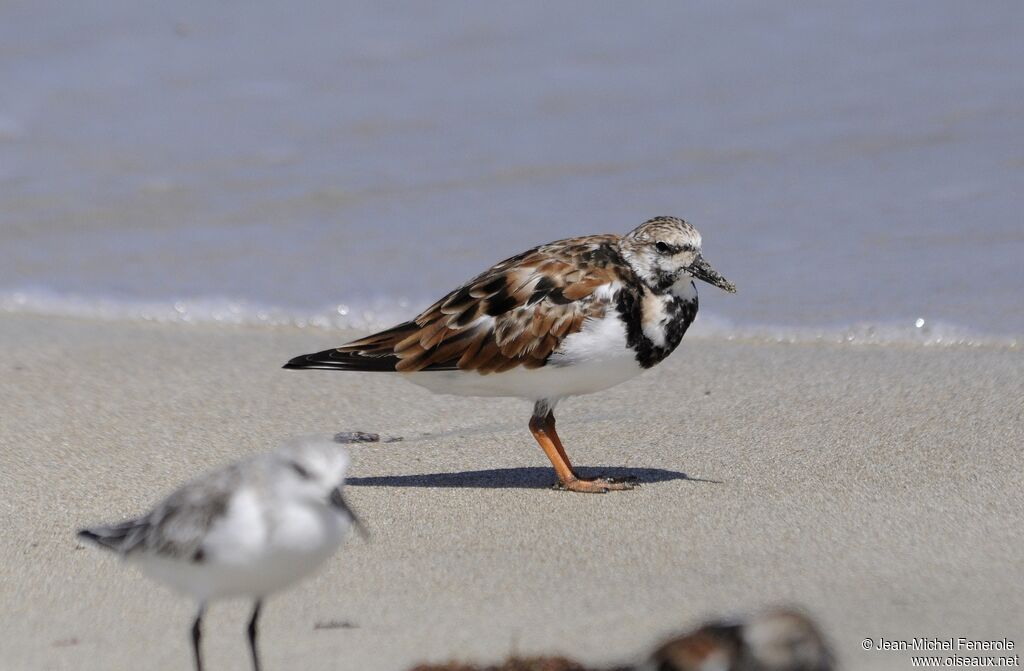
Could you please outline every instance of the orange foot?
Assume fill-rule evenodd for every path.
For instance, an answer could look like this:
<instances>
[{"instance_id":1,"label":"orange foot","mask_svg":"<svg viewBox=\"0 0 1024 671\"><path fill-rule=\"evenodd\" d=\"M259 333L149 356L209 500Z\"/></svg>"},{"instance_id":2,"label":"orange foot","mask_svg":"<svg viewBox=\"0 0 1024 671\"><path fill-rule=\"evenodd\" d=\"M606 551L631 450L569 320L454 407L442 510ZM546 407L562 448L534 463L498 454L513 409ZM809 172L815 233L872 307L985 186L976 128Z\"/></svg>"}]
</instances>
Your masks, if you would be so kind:
<instances>
[{"instance_id":1,"label":"orange foot","mask_svg":"<svg viewBox=\"0 0 1024 671\"><path fill-rule=\"evenodd\" d=\"M640 485L637 478L631 476L624 478L611 478L601 477L589 479L577 478L557 482L553 488L557 490L584 493L605 493L613 491L631 490Z\"/></svg>"}]
</instances>

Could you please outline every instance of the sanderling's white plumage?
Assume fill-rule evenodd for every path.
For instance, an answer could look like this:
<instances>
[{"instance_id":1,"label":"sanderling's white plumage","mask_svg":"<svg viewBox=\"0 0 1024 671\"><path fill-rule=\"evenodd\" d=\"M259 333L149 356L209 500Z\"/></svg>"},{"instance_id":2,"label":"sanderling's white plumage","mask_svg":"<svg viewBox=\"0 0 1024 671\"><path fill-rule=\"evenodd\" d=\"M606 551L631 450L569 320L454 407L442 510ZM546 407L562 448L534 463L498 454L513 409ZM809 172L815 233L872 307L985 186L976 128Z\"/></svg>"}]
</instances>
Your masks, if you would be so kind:
<instances>
[{"instance_id":1,"label":"sanderling's white plumage","mask_svg":"<svg viewBox=\"0 0 1024 671\"><path fill-rule=\"evenodd\" d=\"M331 350L295 357L284 368L398 372L434 392L476 396L515 396L535 402L531 430L553 465L562 487L575 491L596 492L630 488L630 483L605 479L583 480L575 475L555 430L553 408L562 398L596 392L626 381L663 360L676 349L698 309L695 277L733 293L736 289L701 257L702 237L692 225L675 217L654 217L626 235L592 235L544 244L498 264L451 292L410 321Z\"/></svg>"},{"instance_id":2,"label":"sanderling's white plumage","mask_svg":"<svg viewBox=\"0 0 1024 671\"><path fill-rule=\"evenodd\" d=\"M182 486L142 517L115 524L82 529L78 534L81 539L115 552L149 576L195 599L199 605L192 632L196 668L203 668L199 642L202 616L208 602L222 598L247 597L256 601L248 631L254 668L260 668L255 637L262 599L312 573L335 552L352 524L360 525L340 493L348 460L345 450L334 442L305 440L286 444L277 450L212 471Z\"/></svg>"}]
</instances>

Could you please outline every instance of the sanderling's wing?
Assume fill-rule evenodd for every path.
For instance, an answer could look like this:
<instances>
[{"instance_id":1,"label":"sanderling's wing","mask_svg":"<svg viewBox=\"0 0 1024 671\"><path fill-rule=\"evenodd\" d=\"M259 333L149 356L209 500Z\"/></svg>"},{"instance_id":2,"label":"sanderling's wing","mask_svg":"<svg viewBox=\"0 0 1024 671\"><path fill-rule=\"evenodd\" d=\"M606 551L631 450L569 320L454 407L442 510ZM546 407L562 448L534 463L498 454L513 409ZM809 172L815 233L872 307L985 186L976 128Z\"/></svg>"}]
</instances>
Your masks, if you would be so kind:
<instances>
[{"instance_id":1,"label":"sanderling's wing","mask_svg":"<svg viewBox=\"0 0 1024 671\"><path fill-rule=\"evenodd\" d=\"M400 371L464 370L482 373L499 372L521 366L532 369L543 365L567 335L578 332L587 318L601 318L611 305L612 288L621 283L624 263L617 249L617 235L596 235L546 244L501 262L435 303L413 320L331 350L297 357L284 367L372 371Z\"/></svg>"},{"instance_id":2,"label":"sanderling's wing","mask_svg":"<svg viewBox=\"0 0 1024 671\"><path fill-rule=\"evenodd\" d=\"M240 465L236 464L207 474L182 486L145 516L117 524L93 527L79 531L78 537L127 556L138 550L175 558L187 558L198 561L203 560L203 543L212 524L224 515L242 477Z\"/></svg>"}]
</instances>

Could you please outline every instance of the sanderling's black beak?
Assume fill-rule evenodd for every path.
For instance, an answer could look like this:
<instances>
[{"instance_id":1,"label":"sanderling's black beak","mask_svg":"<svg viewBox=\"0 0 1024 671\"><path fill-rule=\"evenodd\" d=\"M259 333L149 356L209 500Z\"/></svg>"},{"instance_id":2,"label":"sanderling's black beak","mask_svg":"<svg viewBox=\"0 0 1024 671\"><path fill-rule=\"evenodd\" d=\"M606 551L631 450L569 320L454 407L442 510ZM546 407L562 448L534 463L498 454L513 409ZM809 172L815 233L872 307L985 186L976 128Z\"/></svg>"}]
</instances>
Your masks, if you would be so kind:
<instances>
[{"instance_id":1,"label":"sanderling's black beak","mask_svg":"<svg viewBox=\"0 0 1024 671\"><path fill-rule=\"evenodd\" d=\"M734 284L727 280L712 267L702 256L698 256L694 261L687 269L692 276L722 289L731 293L736 293L736 288Z\"/></svg>"},{"instance_id":2,"label":"sanderling's black beak","mask_svg":"<svg viewBox=\"0 0 1024 671\"><path fill-rule=\"evenodd\" d=\"M369 539L369 532L365 526L350 507L344 498L341 492L341 488L338 487L331 491L330 500L331 504L348 515L352 521L353 525L356 529L365 539Z\"/></svg>"}]
</instances>

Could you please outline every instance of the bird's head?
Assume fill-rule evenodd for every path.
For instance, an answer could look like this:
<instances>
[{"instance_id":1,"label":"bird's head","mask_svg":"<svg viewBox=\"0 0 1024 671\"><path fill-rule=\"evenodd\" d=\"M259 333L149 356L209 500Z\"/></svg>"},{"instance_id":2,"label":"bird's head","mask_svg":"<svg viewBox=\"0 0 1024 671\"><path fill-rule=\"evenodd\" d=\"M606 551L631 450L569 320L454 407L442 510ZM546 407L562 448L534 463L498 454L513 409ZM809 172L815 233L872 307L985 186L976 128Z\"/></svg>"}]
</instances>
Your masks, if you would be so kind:
<instances>
[{"instance_id":1,"label":"bird's head","mask_svg":"<svg viewBox=\"0 0 1024 671\"><path fill-rule=\"evenodd\" d=\"M721 275L703 258L701 250L701 235L691 224L679 218L663 216L648 220L623 237L621 247L624 258L645 284L652 288L666 290L682 278L691 277L704 281L731 293L736 293L736 286Z\"/></svg>"},{"instance_id":2,"label":"bird's head","mask_svg":"<svg viewBox=\"0 0 1024 671\"><path fill-rule=\"evenodd\" d=\"M346 517L365 535L365 528L342 496L342 488L349 461L346 450L338 444L328 440L301 440L287 444L272 454L272 458L282 475L278 480L278 486L289 496L306 501L310 505L327 506Z\"/></svg>"}]
</instances>

